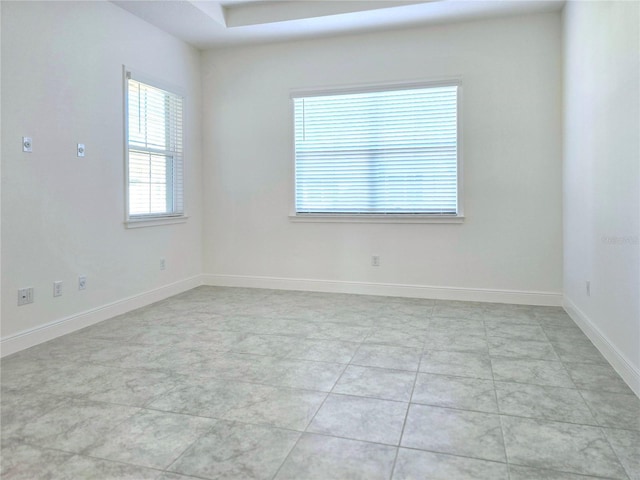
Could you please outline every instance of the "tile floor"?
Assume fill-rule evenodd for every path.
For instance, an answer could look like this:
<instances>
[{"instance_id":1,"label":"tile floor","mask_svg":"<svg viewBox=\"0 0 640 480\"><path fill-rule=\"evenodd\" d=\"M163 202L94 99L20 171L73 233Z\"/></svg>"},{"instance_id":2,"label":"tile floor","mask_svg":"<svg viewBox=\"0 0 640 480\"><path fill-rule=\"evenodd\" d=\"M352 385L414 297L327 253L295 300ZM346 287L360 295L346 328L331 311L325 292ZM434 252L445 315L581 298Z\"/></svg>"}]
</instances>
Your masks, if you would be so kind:
<instances>
[{"instance_id":1,"label":"tile floor","mask_svg":"<svg viewBox=\"0 0 640 480\"><path fill-rule=\"evenodd\" d=\"M561 308L553 308L313 293L201 287L148 307L115 318L1 360L2 479L297 479L449 479L640 479L640 402Z\"/></svg>"}]
</instances>

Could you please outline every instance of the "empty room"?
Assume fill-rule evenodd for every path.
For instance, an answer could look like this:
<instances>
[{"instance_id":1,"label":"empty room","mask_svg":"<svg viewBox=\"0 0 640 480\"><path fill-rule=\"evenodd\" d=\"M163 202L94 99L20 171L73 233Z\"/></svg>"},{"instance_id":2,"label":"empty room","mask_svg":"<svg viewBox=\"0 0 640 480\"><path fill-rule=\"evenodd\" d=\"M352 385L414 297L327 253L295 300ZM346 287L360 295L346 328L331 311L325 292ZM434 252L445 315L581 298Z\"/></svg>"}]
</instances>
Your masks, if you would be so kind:
<instances>
[{"instance_id":1,"label":"empty room","mask_svg":"<svg viewBox=\"0 0 640 480\"><path fill-rule=\"evenodd\" d=\"M640 479L640 1L480 0L385 1L315 0L1 1L1 168L0 479L68 479L521 480Z\"/></svg>"}]
</instances>

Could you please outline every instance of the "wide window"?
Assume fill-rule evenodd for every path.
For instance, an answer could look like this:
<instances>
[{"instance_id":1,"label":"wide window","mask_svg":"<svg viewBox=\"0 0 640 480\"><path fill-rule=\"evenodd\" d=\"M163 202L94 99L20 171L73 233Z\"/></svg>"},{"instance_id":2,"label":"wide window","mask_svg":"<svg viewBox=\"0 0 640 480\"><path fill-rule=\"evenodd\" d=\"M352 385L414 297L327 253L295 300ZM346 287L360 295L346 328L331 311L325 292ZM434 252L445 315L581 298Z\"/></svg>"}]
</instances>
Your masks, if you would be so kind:
<instances>
[{"instance_id":1,"label":"wide window","mask_svg":"<svg viewBox=\"0 0 640 480\"><path fill-rule=\"evenodd\" d=\"M393 87L359 92L294 94L295 142L295 212L297 216L334 215L460 216L459 198L458 105L459 84L448 83L414 86Z\"/></svg>"},{"instance_id":2,"label":"wide window","mask_svg":"<svg viewBox=\"0 0 640 480\"><path fill-rule=\"evenodd\" d=\"M126 72L126 94L127 200L127 220L132 221L158 219L183 216L183 97L143 81L130 72Z\"/></svg>"}]
</instances>

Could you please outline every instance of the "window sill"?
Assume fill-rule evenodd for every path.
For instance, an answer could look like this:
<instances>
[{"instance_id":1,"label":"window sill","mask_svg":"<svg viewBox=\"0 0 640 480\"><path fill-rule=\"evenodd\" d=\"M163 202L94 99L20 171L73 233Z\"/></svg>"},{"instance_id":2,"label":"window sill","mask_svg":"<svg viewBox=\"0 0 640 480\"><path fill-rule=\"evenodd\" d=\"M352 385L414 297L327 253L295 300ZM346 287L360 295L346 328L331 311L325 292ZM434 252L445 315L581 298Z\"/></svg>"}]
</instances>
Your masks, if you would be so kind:
<instances>
[{"instance_id":1,"label":"window sill","mask_svg":"<svg viewBox=\"0 0 640 480\"><path fill-rule=\"evenodd\" d=\"M125 228L135 228L150 227L174 224L185 223L189 217L187 216L177 216L173 217L157 217L134 219L129 219L124 222Z\"/></svg>"},{"instance_id":2,"label":"window sill","mask_svg":"<svg viewBox=\"0 0 640 480\"><path fill-rule=\"evenodd\" d=\"M374 215L376 214L346 215L316 214L293 214L288 216L291 222L330 223L418 223L422 224L431 223L459 224L464 223L464 216L460 215L428 215L410 214L406 215L400 214Z\"/></svg>"}]
</instances>

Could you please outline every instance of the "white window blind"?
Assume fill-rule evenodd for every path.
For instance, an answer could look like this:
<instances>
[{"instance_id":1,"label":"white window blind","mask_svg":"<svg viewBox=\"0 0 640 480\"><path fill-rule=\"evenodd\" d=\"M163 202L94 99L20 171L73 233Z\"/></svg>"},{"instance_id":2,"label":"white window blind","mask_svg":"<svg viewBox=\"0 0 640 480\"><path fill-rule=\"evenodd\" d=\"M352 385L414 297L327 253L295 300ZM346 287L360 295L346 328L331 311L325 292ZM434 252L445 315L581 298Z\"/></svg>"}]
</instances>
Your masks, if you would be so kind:
<instances>
[{"instance_id":1,"label":"white window blind","mask_svg":"<svg viewBox=\"0 0 640 480\"><path fill-rule=\"evenodd\" d=\"M457 85L436 86L356 93L307 96L294 96L295 140L295 202L296 214L413 214L456 215L458 211L458 154Z\"/></svg>"},{"instance_id":2,"label":"white window blind","mask_svg":"<svg viewBox=\"0 0 640 480\"><path fill-rule=\"evenodd\" d=\"M136 80L129 72L127 76L127 134L128 202L128 218L133 220L140 219L183 215L183 98L178 95Z\"/></svg>"}]
</instances>

